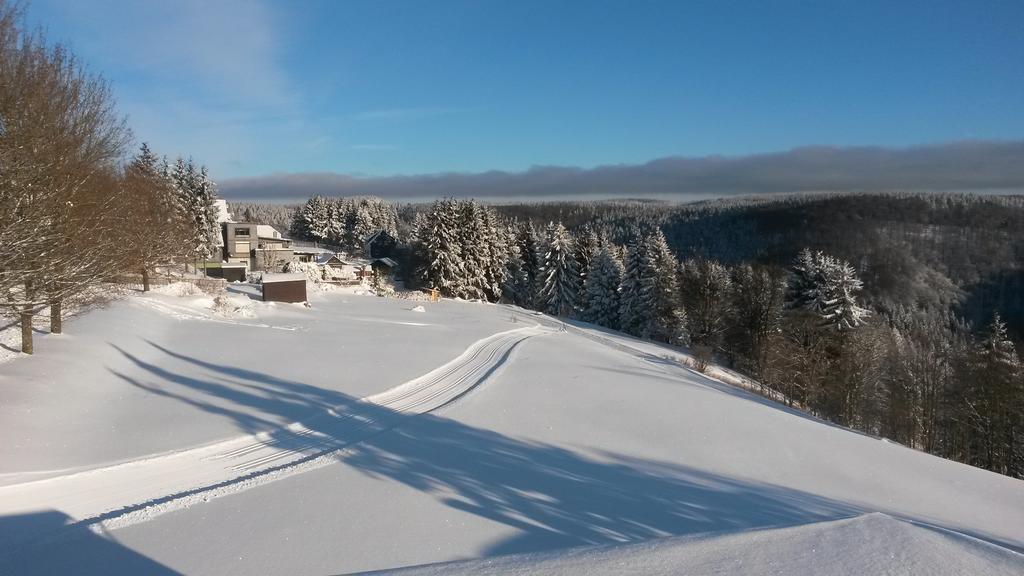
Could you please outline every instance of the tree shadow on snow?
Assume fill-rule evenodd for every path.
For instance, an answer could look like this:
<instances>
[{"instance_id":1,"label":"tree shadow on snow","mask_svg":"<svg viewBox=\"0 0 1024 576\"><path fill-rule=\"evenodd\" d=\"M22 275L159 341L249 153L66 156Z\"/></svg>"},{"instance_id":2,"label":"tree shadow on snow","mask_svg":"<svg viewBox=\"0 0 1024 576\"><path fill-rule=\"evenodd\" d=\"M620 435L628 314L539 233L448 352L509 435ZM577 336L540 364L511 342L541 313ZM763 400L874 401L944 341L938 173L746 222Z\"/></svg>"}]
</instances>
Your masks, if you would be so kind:
<instances>
[{"instance_id":1,"label":"tree shadow on snow","mask_svg":"<svg viewBox=\"0 0 1024 576\"><path fill-rule=\"evenodd\" d=\"M341 461L373 477L388 478L425 493L452 508L518 529L518 534L481 552L486 556L582 545L638 540L653 537L727 531L796 524L846 517L862 513L860 508L811 494L745 479L731 478L687 466L611 453L586 454L549 444L523 440L430 414L411 416L356 400L348 395L235 367L188 357L151 343L166 355L201 369L202 376L184 376L121 351L155 380L147 384L120 373L119 377L155 393L177 399L209 412L235 419L240 429L253 431L273 428L273 421L302 409L322 415L302 420L309 429L332 438L332 442L307 449L300 463L332 452ZM301 439L286 430L271 433L272 441L286 447L301 446ZM224 405L224 401L266 412L263 418ZM249 480L279 470L273 467L217 486ZM327 416L328 407L339 415ZM360 424L342 426L339 421Z\"/></svg>"}]
</instances>

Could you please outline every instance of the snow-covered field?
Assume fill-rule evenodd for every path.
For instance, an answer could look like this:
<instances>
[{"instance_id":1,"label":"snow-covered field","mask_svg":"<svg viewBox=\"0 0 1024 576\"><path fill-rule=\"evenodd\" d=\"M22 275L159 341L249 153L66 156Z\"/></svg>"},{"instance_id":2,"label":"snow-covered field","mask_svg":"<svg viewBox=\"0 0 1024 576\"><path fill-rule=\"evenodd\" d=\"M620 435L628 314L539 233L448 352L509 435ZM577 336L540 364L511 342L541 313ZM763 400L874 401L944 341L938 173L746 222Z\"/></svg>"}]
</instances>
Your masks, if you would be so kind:
<instances>
[{"instance_id":1,"label":"snow-covered field","mask_svg":"<svg viewBox=\"0 0 1024 576\"><path fill-rule=\"evenodd\" d=\"M253 301L247 288L237 287L228 302L201 295L154 294L123 299L69 322L66 335L39 337L36 354L0 366L0 573L340 573L479 558L483 560L418 568L423 573L577 572L895 574L1024 573L1024 483L832 426L682 367L683 353L581 325L567 325L500 306L452 302L423 303L338 293L311 294L311 307Z\"/></svg>"}]
</instances>

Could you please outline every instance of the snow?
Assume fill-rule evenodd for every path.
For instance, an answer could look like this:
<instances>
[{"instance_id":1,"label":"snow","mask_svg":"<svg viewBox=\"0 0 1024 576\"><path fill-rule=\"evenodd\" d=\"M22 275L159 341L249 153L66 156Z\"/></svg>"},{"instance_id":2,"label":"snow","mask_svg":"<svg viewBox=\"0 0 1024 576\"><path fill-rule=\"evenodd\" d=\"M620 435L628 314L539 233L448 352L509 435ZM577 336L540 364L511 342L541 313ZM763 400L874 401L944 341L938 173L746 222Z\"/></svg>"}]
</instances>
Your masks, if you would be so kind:
<instances>
[{"instance_id":1,"label":"snow","mask_svg":"<svg viewBox=\"0 0 1024 576\"><path fill-rule=\"evenodd\" d=\"M262 283L264 284L278 282L297 281L306 280L306 275L302 273L264 273L262 276Z\"/></svg>"},{"instance_id":2,"label":"snow","mask_svg":"<svg viewBox=\"0 0 1024 576\"><path fill-rule=\"evenodd\" d=\"M63 336L36 336L36 355L6 363L0 375L0 486L128 460L277 428L319 411L339 397L375 394L425 373L454 358L479 339L513 326L506 318L494 317L483 307L441 302L417 318L421 325L408 325L407 302L345 293L309 294L313 307L267 305L259 300L259 288L247 285L231 286L231 307L248 308L241 318L227 318L213 309L215 297L162 295L157 291L184 292L180 284L172 284L147 294L118 301L68 322ZM402 350L402 362L394 362L390 355Z\"/></svg>"},{"instance_id":3,"label":"snow","mask_svg":"<svg viewBox=\"0 0 1024 576\"><path fill-rule=\"evenodd\" d=\"M282 235L273 226L260 224L256 226L256 232L258 238L267 238L271 239L276 238L282 238Z\"/></svg>"},{"instance_id":4,"label":"snow","mask_svg":"<svg viewBox=\"0 0 1024 576\"><path fill-rule=\"evenodd\" d=\"M215 199L213 203L216 214L216 221L218 224L234 222L228 208L227 200L222 199ZM223 242L222 237L218 244L222 246Z\"/></svg>"},{"instance_id":5,"label":"snow","mask_svg":"<svg viewBox=\"0 0 1024 576\"><path fill-rule=\"evenodd\" d=\"M1022 558L1013 552L959 534L896 519L880 513L871 513L847 519L797 526L720 535L663 538L636 544L591 547L551 553L512 555L495 559L463 561L397 570L390 573L405 576L519 574L586 574L596 576L641 572L648 575L705 574L762 574L832 576L879 574L903 575L981 574L1010 576L1020 574Z\"/></svg>"},{"instance_id":6,"label":"snow","mask_svg":"<svg viewBox=\"0 0 1024 576\"><path fill-rule=\"evenodd\" d=\"M580 324L572 325L497 305L433 302L410 323L407 301L330 292L312 294L312 309L249 303L250 319L218 316L211 296L152 294L120 301L75 319L61 338L40 337L36 355L0 367L0 453L0 547L0 573L330 573L382 569L477 558L468 564L420 567L420 573L545 573L1012 574L1023 573L1024 483L833 426L684 367L686 353ZM235 287L229 302L241 302L259 288Z\"/></svg>"}]
</instances>

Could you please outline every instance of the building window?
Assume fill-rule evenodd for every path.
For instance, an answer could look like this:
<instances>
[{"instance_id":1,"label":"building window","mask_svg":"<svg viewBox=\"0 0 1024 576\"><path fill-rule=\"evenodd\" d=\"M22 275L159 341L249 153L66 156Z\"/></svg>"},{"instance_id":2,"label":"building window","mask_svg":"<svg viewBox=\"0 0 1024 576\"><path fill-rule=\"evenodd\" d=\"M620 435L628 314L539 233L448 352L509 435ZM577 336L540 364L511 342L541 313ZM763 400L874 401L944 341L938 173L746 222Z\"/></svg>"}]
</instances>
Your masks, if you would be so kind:
<instances>
[{"instance_id":1,"label":"building window","mask_svg":"<svg viewBox=\"0 0 1024 576\"><path fill-rule=\"evenodd\" d=\"M247 241L244 242L236 242L235 247L235 253L249 253L251 244Z\"/></svg>"},{"instance_id":2,"label":"building window","mask_svg":"<svg viewBox=\"0 0 1024 576\"><path fill-rule=\"evenodd\" d=\"M249 237L250 235L250 229L248 228L236 228L235 231L235 236L238 237Z\"/></svg>"}]
</instances>

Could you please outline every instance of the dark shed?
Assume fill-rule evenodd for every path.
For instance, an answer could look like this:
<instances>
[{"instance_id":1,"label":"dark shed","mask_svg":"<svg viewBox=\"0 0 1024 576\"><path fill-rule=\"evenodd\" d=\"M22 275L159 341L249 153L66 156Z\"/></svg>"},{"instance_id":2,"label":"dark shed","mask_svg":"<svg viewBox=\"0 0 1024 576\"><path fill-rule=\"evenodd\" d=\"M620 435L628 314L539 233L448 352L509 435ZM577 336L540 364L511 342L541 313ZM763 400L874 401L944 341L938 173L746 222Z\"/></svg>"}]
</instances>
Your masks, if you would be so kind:
<instances>
[{"instance_id":1,"label":"dark shed","mask_svg":"<svg viewBox=\"0 0 1024 576\"><path fill-rule=\"evenodd\" d=\"M244 282L247 277L247 267L243 264L221 264L221 276L228 282Z\"/></svg>"},{"instance_id":2,"label":"dark shed","mask_svg":"<svg viewBox=\"0 0 1024 576\"><path fill-rule=\"evenodd\" d=\"M290 274L264 274L262 281L262 295L264 301L289 302L303 302L307 301L306 290L306 278L304 274L298 273Z\"/></svg>"}]
</instances>

